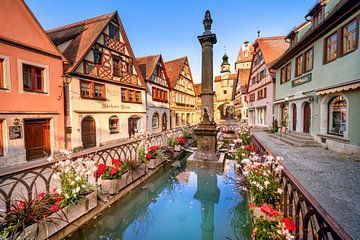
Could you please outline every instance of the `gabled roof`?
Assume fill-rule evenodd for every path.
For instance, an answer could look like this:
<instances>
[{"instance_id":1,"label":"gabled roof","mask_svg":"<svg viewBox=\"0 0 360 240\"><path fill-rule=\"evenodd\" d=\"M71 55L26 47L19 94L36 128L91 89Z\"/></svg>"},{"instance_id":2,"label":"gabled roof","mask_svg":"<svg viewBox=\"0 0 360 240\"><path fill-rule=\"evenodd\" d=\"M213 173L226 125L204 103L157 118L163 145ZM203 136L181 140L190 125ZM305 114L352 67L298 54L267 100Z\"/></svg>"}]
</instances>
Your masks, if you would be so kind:
<instances>
[{"instance_id":1,"label":"gabled roof","mask_svg":"<svg viewBox=\"0 0 360 240\"><path fill-rule=\"evenodd\" d=\"M142 75L145 81L148 81L151 77L154 72L157 65L159 61L164 67L164 71L166 79L167 84L170 89L170 83L169 78L166 71L165 67L165 63L164 63L161 55L153 55L151 56L147 56L136 58L136 61L138 65Z\"/></svg>"},{"instance_id":2,"label":"gabled roof","mask_svg":"<svg viewBox=\"0 0 360 240\"><path fill-rule=\"evenodd\" d=\"M111 13L96 17L74 23L53 29L47 31L47 33L54 43L58 45L69 40L72 40L68 47L64 50L63 54L65 55L69 62L69 66L66 66L65 71L70 72L74 71L80 61L84 58L86 54L93 45L98 37L102 32L113 17L117 15L117 12Z\"/></svg>"},{"instance_id":3,"label":"gabled roof","mask_svg":"<svg viewBox=\"0 0 360 240\"><path fill-rule=\"evenodd\" d=\"M250 62L252 60L254 49L253 45L247 41L246 41L241 45L237 58L236 63L245 62ZM247 58L245 55L245 50L247 50Z\"/></svg>"},{"instance_id":4,"label":"gabled roof","mask_svg":"<svg viewBox=\"0 0 360 240\"><path fill-rule=\"evenodd\" d=\"M136 58L138 65L142 74L145 79L145 80L149 80L153 73L156 67L158 62L160 59L160 55L153 55L151 56L147 56Z\"/></svg>"},{"instance_id":5,"label":"gabled roof","mask_svg":"<svg viewBox=\"0 0 360 240\"><path fill-rule=\"evenodd\" d=\"M200 96L201 90L201 85L202 87L201 83L197 84L194 84L194 88L195 96L198 97Z\"/></svg>"},{"instance_id":6,"label":"gabled roof","mask_svg":"<svg viewBox=\"0 0 360 240\"><path fill-rule=\"evenodd\" d=\"M289 43L285 41L286 36L275 36L273 37L260 37L255 40L254 44L253 44L255 49L258 45L264 57L265 63L270 66L272 62L278 58L288 49L289 45Z\"/></svg>"},{"instance_id":7,"label":"gabled roof","mask_svg":"<svg viewBox=\"0 0 360 240\"><path fill-rule=\"evenodd\" d=\"M175 87L180 74L185 64L185 62L187 62L187 56L183 57L166 62L165 61L165 65L166 71L170 81L171 88L173 88Z\"/></svg>"}]
</instances>

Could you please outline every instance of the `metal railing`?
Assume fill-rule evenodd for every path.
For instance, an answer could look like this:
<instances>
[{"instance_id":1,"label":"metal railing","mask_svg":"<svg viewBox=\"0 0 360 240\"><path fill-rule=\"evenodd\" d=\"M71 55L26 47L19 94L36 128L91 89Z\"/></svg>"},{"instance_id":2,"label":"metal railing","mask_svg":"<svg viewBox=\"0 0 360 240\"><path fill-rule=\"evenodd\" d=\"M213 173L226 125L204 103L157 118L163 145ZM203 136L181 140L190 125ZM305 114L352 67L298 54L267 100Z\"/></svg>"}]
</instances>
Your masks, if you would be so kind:
<instances>
[{"instance_id":1,"label":"metal railing","mask_svg":"<svg viewBox=\"0 0 360 240\"><path fill-rule=\"evenodd\" d=\"M281 183L284 191L280 201L280 206L285 217L290 217L294 219L296 224L296 239L322 239L326 240L337 239L343 239L345 240L352 239L345 231L322 206L317 201L300 183L290 172L284 165L281 177ZM253 135L251 139L257 150L257 153L261 155L268 154L275 155L268 149Z\"/></svg>"},{"instance_id":2,"label":"metal railing","mask_svg":"<svg viewBox=\"0 0 360 240\"><path fill-rule=\"evenodd\" d=\"M49 192L55 188L59 188L59 182L54 176L54 170L53 166L56 162L65 159L59 159L55 161L46 162L30 168L16 170L11 172L0 175L0 207L1 211L6 213L10 211L12 202L23 198L32 199L40 192ZM183 130L180 128L164 132L142 137L146 140L142 140L139 138L120 142L116 144L108 145L75 153L71 155L71 160L75 160L81 158L85 160L91 160L97 163L111 163L111 159L118 159L122 161L126 160L137 159L137 150L142 141L146 142L146 146L155 145L165 145L167 137L171 135L178 135Z\"/></svg>"}]
</instances>

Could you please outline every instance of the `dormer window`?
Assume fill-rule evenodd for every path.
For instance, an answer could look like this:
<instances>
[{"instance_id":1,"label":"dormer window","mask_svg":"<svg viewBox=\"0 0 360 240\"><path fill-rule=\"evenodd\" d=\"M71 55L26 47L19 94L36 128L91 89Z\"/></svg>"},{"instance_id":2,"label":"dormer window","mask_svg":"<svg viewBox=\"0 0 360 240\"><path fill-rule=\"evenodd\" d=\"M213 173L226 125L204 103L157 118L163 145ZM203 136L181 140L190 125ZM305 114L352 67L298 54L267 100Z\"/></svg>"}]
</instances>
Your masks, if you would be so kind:
<instances>
[{"instance_id":1,"label":"dormer window","mask_svg":"<svg viewBox=\"0 0 360 240\"><path fill-rule=\"evenodd\" d=\"M319 25L320 24L324 17L323 12L323 8L321 8L313 17L313 26L315 27Z\"/></svg>"},{"instance_id":2,"label":"dormer window","mask_svg":"<svg viewBox=\"0 0 360 240\"><path fill-rule=\"evenodd\" d=\"M120 41L120 37L119 30L118 26L112 23L110 23L109 26L109 35L111 38L117 40L115 41Z\"/></svg>"}]
</instances>

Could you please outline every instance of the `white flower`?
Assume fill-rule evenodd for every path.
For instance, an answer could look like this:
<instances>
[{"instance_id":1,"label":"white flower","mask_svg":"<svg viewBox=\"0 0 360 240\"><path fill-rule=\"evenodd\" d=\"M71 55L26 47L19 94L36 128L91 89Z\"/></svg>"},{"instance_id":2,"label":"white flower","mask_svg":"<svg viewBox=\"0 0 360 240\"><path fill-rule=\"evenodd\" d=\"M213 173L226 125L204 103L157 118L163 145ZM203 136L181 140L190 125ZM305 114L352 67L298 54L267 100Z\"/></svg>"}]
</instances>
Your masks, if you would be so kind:
<instances>
[{"instance_id":1,"label":"white flower","mask_svg":"<svg viewBox=\"0 0 360 240\"><path fill-rule=\"evenodd\" d=\"M280 195L281 194L283 193L283 190L280 188L278 188L277 191Z\"/></svg>"},{"instance_id":2,"label":"white flower","mask_svg":"<svg viewBox=\"0 0 360 240\"><path fill-rule=\"evenodd\" d=\"M264 183L265 187L267 187L270 183L267 179Z\"/></svg>"}]
</instances>

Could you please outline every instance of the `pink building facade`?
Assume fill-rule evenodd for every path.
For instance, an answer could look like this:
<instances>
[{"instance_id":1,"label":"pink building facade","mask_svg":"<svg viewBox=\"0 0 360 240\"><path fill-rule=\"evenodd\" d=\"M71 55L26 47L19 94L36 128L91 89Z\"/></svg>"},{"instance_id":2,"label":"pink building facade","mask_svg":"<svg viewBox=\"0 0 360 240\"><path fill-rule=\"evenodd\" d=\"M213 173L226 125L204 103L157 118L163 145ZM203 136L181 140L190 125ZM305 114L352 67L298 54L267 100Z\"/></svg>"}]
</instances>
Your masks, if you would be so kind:
<instances>
[{"instance_id":1,"label":"pink building facade","mask_svg":"<svg viewBox=\"0 0 360 240\"><path fill-rule=\"evenodd\" d=\"M275 72L269 68L274 60L275 60L288 48L288 44L283 36L279 36L275 37L261 37L257 38L253 45L254 47L254 55L252 60L247 91L248 111L248 126L268 128L272 126L273 118L273 105L275 90Z\"/></svg>"},{"instance_id":2,"label":"pink building facade","mask_svg":"<svg viewBox=\"0 0 360 240\"><path fill-rule=\"evenodd\" d=\"M0 11L0 53L0 166L18 164L50 156L59 148L63 147L64 126L63 83L62 79L64 58L51 41L25 3L20 0L2 0Z\"/></svg>"}]
</instances>

